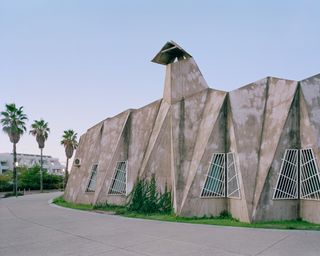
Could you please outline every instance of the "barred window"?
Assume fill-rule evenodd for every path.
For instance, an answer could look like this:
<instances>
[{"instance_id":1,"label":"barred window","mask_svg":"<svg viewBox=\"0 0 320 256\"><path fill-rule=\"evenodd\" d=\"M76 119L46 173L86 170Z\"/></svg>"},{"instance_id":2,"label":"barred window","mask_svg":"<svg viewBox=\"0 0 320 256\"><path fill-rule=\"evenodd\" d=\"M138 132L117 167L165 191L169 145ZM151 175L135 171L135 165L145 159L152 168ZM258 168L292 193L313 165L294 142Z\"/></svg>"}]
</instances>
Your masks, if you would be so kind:
<instances>
[{"instance_id":1,"label":"barred window","mask_svg":"<svg viewBox=\"0 0 320 256\"><path fill-rule=\"evenodd\" d=\"M302 149L300 153L300 177L301 199L313 199L320 200L320 176L318 168L314 154L312 149Z\"/></svg>"},{"instance_id":2,"label":"barred window","mask_svg":"<svg viewBox=\"0 0 320 256\"><path fill-rule=\"evenodd\" d=\"M298 153L299 153L298 149L286 149L284 157L282 160L280 171L277 182L275 191L273 197L273 199L297 199L298 197Z\"/></svg>"},{"instance_id":3,"label":"barred window","mask_svg":"<svg viewBox=\"0 0 320 256\"><path fill-rule=\"evenodd\" d=\"M204 185L202 189L201 196L202 197L224 197L225 195L225 154L223 153L215 153L212 157Z\"/></svg>"},{"instance_id":4,"label":"barred window","mask_svg":"<svg viewBox=\"0 0 320 256\"><path fill-rule=\"evenodd\" d=\"M235 154L230 152L231 153L227 153L227 197L230 198L240 198L240 194L239 177L238 170L235 159Z\"/></svg>"},{"instance_id":5,"label":"barred window","mask_svg":"<svg viewBox=\"0 0 320 256\"><path fill-rule=\"evenodd\" d=\"M283 159L276 187L274 194L273 199L307 199L320 200L320 174L318 169L317 162L312 149L311 148L307 149L286 149L285 154L284 159ZM298 185L300 185L300 194L298 194Z\"/></svg>"},{"instance_id":6,"label":"barred window","mask_svg":"<svg viewBox=\"0 0 320 256\"><path fill-rule=\"evenodd\" d=\"M89 192L94 192L96 188L96 184L97 174L98 165L96 164L95 164L92 166L90 178L88 183L86 191Z\"/></svg>"},{"instance_id":7,"label":"barred window","mask_svg":"<svg viewBox=\"0 0 320 256\"><path fill-rule=\"evenodd\" d=\"M114 172L113 177L111 181L111 185L108 193L112 195L126 195L126 191L127 173L127 162L125 161L119 161L118 163L117 161L116 167Z\"/></svg>"}]
</instances>

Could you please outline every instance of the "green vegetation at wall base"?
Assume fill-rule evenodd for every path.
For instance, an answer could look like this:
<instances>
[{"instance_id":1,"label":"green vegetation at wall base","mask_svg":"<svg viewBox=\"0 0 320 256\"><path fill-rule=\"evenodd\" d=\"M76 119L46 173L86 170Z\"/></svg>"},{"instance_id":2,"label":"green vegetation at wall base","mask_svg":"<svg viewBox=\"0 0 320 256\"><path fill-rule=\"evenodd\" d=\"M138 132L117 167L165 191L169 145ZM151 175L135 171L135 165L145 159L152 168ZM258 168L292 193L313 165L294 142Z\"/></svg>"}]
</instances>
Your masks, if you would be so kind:
<instances>
[{"instance_id":1,"label":"green vegetation at wall base","mask_svg":"<svg viewBox=\"0 0 320 256\"><path fill-rule=\"evenodd\" d=\"M145 214L134 212L129 212L125 206L120 206L105 204L101 204L94 206L86 204L77 204L68 202L63 199L63 197L58 197L53 200L53 203L60 206L79 210L104 212L107 214L115 214L126 217L145 219L161 221L173 222L186 223L197 224L216 225L220 226L243 227L254 228L277 229L302 230L311 230L320 231L320 224L315 224L302 220L278 221L273 221L254 223L247 223L241 222L233 218L226 212L221 213L221 215L216 217L184 217L178 216L171 214Z\"/></svg>"}]
</instances>

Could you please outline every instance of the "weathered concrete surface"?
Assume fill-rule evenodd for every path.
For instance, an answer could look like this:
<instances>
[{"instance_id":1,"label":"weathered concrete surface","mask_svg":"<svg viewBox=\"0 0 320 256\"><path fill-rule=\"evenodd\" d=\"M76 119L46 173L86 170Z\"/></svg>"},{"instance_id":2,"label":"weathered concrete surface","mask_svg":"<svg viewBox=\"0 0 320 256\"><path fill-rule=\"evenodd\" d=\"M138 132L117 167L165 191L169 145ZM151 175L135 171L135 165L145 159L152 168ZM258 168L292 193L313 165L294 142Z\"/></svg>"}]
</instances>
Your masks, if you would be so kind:
<instances>
[{"instance_id":1,"label":"weathered concrete surface","mask_svg":"<svg viewBox=\"0 0 320 256\"><path fill-rule=\"evenodd\" d=\"M201 121L198 130L194 139L195 145L191 152L192 154L192 159L187 172L187 179L184 186L183 196L183 200L181 204L181 209L179 213L185 216L219 215L224 210L226 210L226 201L223 199L199 199L202 187L203 187L212 156L212 152L225 152L225 138L224 134L225 130L225 113L224 104L226 100L226 93L224 92L213 90L209 90L207 95L205 108L204 108Z\"/></svg>"},{"instance_id":2,"label":"weathered concrete surface","mask_svg":"<svg viewBox=\"0 0 320 256\"><path fill-rule=\"evenodd\" d=\"M192 97L187 98L171 106L171 131L172 129L171 137L173 148L172 156L174 165L175 175L175 203L177 206L176 210L179 211L182 201L184 190L189 173L188 171L192 157L194 152L194 148L203 112L205 105L207 94L207 90L196 94Z\"/></svg>"},{"instance_id":3,"label":"weathered concrete surface","mask_svg":"<svg viewBox=\"0 0 320 256\"><path fill-rule=\"evenodd\" d=\"M265 256L283 255L298 256L302 255L309 256L318 255L320 250L320 232L302 231L290 231L237 228L164 222L125 218L111 215L72 210L50 206L48 200L61 194L59 193L50 194L46 193L15 198L5 199L0 199L0 255L11 256L65 256L69 255L98 256L130 256L139 255L160 256L175 255L192 256L196 255L209 256L215 255L228 256L260 255Z\"/></svg>"},{"instance_id":4,"label":"weathered concrete surface","mask_svg":"<svg viewBox=\"0 0 320 256\"><path fill-rule=\"evenodd\" d=\"M128 172L128 180L127 187L128 191L131 191L137 178L139 174L138 173L144 159L146 150L149 142L152 130L155 124L156 119L159 112L161 101L157 101L131 113L131 119L129 133L130 131L130 138L128 144L133 146L128 148L128 168L131 172Z\"/></svg>"},{"instance_id":5,"label":"weathered concrete surface","mask_svg":"<svg viewBox=\"0 0 320 256\"><path fill-rule=\"evenodd\" d=\"M188 59L177 62L167 65L165 82L164 89L164 100L171 104L173 104L180 101L184 98L186 98L198 93L208 88L207 84L202 75L198 67L193 58L188 58Z\"/></svg>"},{"instance_id":6,"label":"weathered concrete surface","mask_svg":"<svg viewBox=\"0 0 320 256\"><path fill-rule=\"evenodd\" d=\"M287 219L294 219L300 216L314 222L320 222L320 210L318 202L307 202L295 200L273 200L273 193L278 177L283 156L286 149L311 147L314 151L319 165L320 153L320 75L312 77L301 82L269 77L242 87L229 93L210 89L207 85L197 65L191 56L174 56L182 49L178 47L164 53L171 60L166 67L163 98L140 109L126 111L102 122L91 128L82 136L76 157L83 161L80 167L73 166L65 196L66 200L87 203L105 203L124 204L128 198L124 195L120 196L109 195L108 192L117 161L128 161L127 186L127 193L131 192L137 177L150 178L154 173L159 187L159 191L163 192L166 183L171 190L174 209L177 214L188 216L219 215L223 210L227 210L235 217L248 222L264 220ZM227 153L233 151L238 172L240 191L240 198L200 198L201 189L204 185L211 158L214 153ZM98 170L97 187L95 192L86 192L92 164L99 163Z\"/></svg>"},{"instance_id":7,"label":"weathered concrete surface","mask_svg":"<svg viewBox=\"0 0 320 256\"><path fill-rule=\"evenodd\" d=\"M263 127L263 123L265 112L265 108L267 97L267 79L261 80L238 89L229 93L230 97L230 112L234 129L235 141L233 142L236 146L236 152L235 152L239 159L239 167L241 174L243 185L242 189L244 193L242 200L246 200L246 204L249 220L251 219L253 208L253 200L257 174L258 170L258 163L261 140L261 134Z\"/></svg>"},{"instance_id":8,"label":"weathered concrete surface","mask_svg":"<svg viewBox=\"0 0 320 256\"><path fill-rule=\"evenodd\" d=\"M318 169L320 166L320 161L319 163L320 155L320 73L318 75L311 77L300 82L301 87L300 100L300 133L301 147L306 148L312 148L318 163ZM320 201L308 200L301 200L301 211L300 213L303 218L310 221L320 223Z\"/></svg>"},{"instance_id":9,"label":"weathered concrete surface","mask_svg":"<svg viewBox=\"0 0 320 256\"><path fill-rule=\"evenodd\" d=\"M269 86L269 98L272 92L278 96L271 97L272 102L267 101L267 112L264 123L263 138L261 143L261 147L259 161L259 169L255 193L254 210L252 217L254 221L271 220L285 220L296 219L299 217L298 212L298 200L272 200L281 165L281 160L286 149L300 148L299 135L299 97L296 82L286 80L279 80L278 78L273 87ZM277 92L277 87L280 87L278 95ZM278 84L285 83L281 86Z\"/></svg>"},{"instance_id":10,"label":"weathered concrete surface","mask_svg":"<svg viewBox=\"0 0 320 256\"><path fill-rule=\"evenodd\" d=\"M250 222L251 218L249 216L244 188L244 183L245 183L242 177L242 173L239 169L239 174L240 198L238 199L228 199L228 211L236 218L241 220L245 222ZM237 153L238 152L235 134L235 130L232 118L230 102L229 100L227 107L227 129L226 148L227 146L229 152L234 152L235 154L235 162L238 167L240 167L240 162L239 157Z\"/></svg>"}]
</instances>

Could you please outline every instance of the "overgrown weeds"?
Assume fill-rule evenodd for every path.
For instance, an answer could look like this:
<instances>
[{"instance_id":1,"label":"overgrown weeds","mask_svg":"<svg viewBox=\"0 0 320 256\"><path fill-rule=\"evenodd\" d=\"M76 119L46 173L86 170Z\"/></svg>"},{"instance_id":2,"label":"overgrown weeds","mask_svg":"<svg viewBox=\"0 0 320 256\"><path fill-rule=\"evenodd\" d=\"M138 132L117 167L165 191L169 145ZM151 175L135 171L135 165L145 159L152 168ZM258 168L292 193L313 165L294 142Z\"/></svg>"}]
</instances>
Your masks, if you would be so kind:
<instances>
[{"instance_id":1,"label":"overgrown weeds","mask_svg":"<svg viewBox=\"0 0 320 256\"><path fill-rule=\"evenodd\" d=\"M127 212L133 212L147 214L153 214L157 213L168 214L172 213L172 198L171 193L168 189L167 184L165 184L165 189L163 193L159 193L157 190L157 186L155 176L153 175L150 180L144 179L140 179L138 178L135 184L132 192L129 196L129 200L126 206Z\"/></svg>"}]
</instances>

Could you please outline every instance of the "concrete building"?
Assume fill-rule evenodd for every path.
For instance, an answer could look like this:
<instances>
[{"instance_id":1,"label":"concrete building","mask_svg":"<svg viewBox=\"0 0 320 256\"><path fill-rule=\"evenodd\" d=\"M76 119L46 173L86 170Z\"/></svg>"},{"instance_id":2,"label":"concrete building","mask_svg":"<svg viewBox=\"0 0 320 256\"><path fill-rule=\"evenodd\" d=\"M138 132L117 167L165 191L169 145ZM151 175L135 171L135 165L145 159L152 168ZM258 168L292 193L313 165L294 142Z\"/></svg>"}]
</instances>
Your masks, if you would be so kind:
<instances>
[{"instance_id":1,"label":"concrete building","mask_svg":"<svg viewBox=\"0 0 320 256\"><path fill-rule=\"evenodd\" d=\"M44 155L43 158L43 168L47 170L49 174L50 173L60 175L64 175L64 169L65 167L60 163L58 158L54 158L50 156ZM40 155L28 154L17 154L17 158L18 166L31 167L35 165L40 165ZM0 153L0 173L4 173L8 171L9 170L13 170L13 154L11 153Z\"/></svg>"},{"instance_id":2,"label":"concrete building","mask_svg":"<svg viewBox=\"0 0 320 256\"><path fill-rule=\"evenodd\" d=\"M161 192L166 183L171 187L174 209L177 214L185 216L215 216L226 210L241 221L249 222L271 220L285 220L302 218L312 222L320 223L320 179L318 167L320 156L320 74L301 81L295 81L272 77L262 79L230 92L221 91L209 88L192 56L174 42L168 42L155 57L152 61L166 66L163 98L139 109L131 109L98 123L81 136L65 194L66 200L79 203L90 203L107 202L115 204L124 204L138 176L146 179L154 173Z\"/></svg>"}]
</instances>

